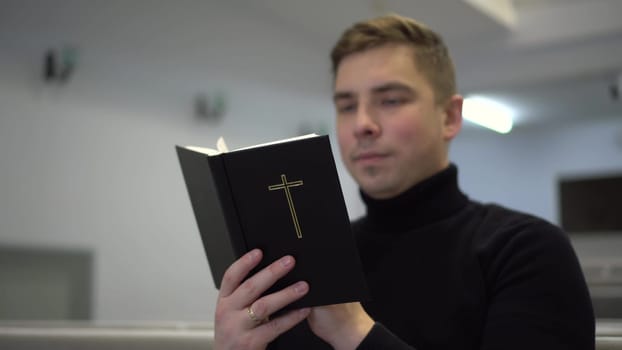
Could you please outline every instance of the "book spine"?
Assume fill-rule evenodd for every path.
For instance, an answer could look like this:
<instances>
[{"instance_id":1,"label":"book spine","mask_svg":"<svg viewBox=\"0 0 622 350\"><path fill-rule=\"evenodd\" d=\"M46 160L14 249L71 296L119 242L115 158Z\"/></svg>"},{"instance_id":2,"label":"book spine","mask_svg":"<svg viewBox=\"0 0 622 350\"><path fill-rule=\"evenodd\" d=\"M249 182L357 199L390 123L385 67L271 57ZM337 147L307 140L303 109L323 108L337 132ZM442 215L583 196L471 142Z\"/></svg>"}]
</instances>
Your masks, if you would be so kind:
<instances>
[{"instance_id":1,"label":"book spine","mask_svg":"<svg viewBox=\"0 0 622 350\"><path fill-rule=\"evenodd\" d=\"M214 180L218 184L217 189L218 194L225 218L227 228L229 232L229 237L232 249L236 258L240 257L248 251L248 247L240 223L240 219L238 215L238 211L235 205L225 165L224 155L213 157L208 157Z\"/></svg>"},{"instance_id":2,"label":"book spine","mask_svg":"<svg viewBox=\"0 0 622 350\"><path fill-rule=\"evenodd\" d=\"M237 219L237 213L230 196L229 182L224 168L223 161L219 156L210 157L178 146L177 152L203 245L209 264L215 286L219 288L225 270L247 250Z\"/></svg>"}]
</instances>

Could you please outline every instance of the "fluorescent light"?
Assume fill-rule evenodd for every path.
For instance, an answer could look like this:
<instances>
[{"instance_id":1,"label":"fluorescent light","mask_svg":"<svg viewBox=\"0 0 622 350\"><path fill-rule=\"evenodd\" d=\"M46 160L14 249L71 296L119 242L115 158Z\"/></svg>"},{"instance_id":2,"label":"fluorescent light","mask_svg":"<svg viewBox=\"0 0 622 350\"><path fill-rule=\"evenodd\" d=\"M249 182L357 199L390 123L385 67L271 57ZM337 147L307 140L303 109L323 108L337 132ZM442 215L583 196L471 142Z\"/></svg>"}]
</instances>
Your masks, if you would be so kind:
<instances>
[{"instance_id":1,"label":"fluorescent light","mask_svg":"<svg viewBox=\"0 0 622 350\"><path fill-rule=\"evenodd\" d=\"M463 118L471 122L503 134L509 133L511 131L513 124L513 112L509 107L491 99L477 96L474 96L465 98L462 112Z\"/></svg>"}]
</instances>

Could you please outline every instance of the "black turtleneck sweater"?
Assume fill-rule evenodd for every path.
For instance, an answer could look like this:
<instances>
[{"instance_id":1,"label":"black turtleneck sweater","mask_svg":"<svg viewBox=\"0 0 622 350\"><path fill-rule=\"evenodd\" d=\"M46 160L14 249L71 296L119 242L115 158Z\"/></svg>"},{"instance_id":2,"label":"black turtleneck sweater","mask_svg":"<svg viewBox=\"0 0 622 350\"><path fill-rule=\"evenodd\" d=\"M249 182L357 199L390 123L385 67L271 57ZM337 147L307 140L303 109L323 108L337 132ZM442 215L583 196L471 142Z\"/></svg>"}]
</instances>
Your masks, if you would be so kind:
<instances>
[{"instance_id":1,"label":"black turtleneck sweater","mask_svg":"<svg viewBox=\"0 0 622 350\"><path fill-rule=\"evenodd\" d=\"M367 215L352 223L372 297L364 306L376 324L359 349L532 349L594 349L594 317L588 290L575 254L566 235L558 228L538 218L493 205L485 205L469 200L458 188L456 166L451 166L393 199L377 200L361 194L367 206Z\"/></svg>"},{"instance_id":2,"label":"black turtleneck sweater","mask_svg":"<svg viewBox=\"0 0 622 350\"><path fill-rule=\"evenodd\" d=\"M361 193L367 208L367 214L352 224L373 301L362 304L376 324L360 345L358 350L399 349L433 350L492 349L516 350L535 349L593 350L595 321L588 291L578 261L566 235L558 228L538 218L494 205L485 205L469 200L458 187L456 166L451 166L396 197L386 200L375 200ZM312 334L305 321L270 345L269 349L331 349L328 345Z\"/></svg>"}]
</instances>

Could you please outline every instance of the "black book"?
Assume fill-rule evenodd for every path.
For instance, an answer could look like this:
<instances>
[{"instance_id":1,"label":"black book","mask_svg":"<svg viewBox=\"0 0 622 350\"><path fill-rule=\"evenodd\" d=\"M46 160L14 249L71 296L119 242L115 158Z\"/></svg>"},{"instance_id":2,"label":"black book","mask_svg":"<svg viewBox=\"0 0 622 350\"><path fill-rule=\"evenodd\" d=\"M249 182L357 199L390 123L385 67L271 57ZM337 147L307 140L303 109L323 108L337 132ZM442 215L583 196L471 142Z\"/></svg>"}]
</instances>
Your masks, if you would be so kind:
<instances>
[{"instance_id":1,"label":"black book","mask_svg":"<svg viewBox=\"0 0 622 350\"><path fill-rule=\"evenodd\" d=\"M285 309L367 300L369 295L356 245L351 229L328 136L307 135L305 136L228 152L222 152L194 147L176 147L183 174L215 285L220 289L220 282L227 267L245 253L259 247L265 255L257 270L288 254L296 257L295 269L276 283L267 293L275 292L300 280L308 281L310 289L306 296L290 305Z\"/></svg>"}]
</instances>

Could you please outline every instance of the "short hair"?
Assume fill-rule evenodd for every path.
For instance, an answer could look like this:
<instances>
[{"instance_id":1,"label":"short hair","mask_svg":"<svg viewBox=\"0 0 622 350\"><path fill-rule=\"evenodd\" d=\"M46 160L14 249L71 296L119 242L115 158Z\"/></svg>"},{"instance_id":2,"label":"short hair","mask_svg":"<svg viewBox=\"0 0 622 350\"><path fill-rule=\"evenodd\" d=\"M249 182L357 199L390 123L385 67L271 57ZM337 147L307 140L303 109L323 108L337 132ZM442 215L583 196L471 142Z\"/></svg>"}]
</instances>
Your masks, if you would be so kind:
<instances>
[{"instance_id":1,"label":"short hair","mask_svg":"<svg viewBox=\"0 0 622 350\"><path fill-rule=\"evenodd\" d=\"M448 100L456 91L455 69L447 47L441 36L433 31L424 24L407 17L391 14L359 22L344 31L331 52L332 70L335 79L339 65L344 58L352 54L390 44L406 45L413 48L416 66L432 86L437 104Z\"/></svg>"}]
</instances>

